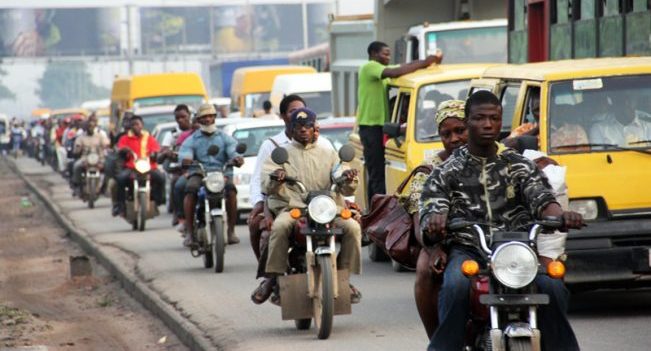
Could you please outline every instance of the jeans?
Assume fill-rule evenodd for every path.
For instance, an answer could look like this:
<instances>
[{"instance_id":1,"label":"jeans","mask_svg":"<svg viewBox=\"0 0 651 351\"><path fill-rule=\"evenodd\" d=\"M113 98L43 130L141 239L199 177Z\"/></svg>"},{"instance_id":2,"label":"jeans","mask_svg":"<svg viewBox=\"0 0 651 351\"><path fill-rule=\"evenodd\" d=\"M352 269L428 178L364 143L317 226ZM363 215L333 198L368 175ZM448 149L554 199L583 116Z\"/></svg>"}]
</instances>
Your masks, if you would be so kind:
<instances>
[{"instance_id":1,"label":"jeans","mask_svg":"<svg viewBox=\"0 0 651 351\"><path fill-rule=\"evenodd\" d=\"M439 296L439 326L429 344L428 350L445 351L461 351L464 345L465 327L469 317L469 304L470 280L461 273L461 264L468 259L473 259L481 262L483 261L477 252L470 248L453 246L450 251L447 266L444 273L443 282ZM579 346L566 314L569 298L569 292L565 287L562 281L553 279L545 275L538 275L534 281L540 293L549 295L550 301L548 305L538 306L538 324L541 332L542 350L552 351L568 351L579 350Z\"/></svg>"},{"instance_id":2,"label":"jeans","mask_svg":"<svg viewBox=\"0 0 651 351\"><path fill-rule=\"evenodd\" d=\"M363 148L363 155L368 177L367 189L368 203L369 205L374 194L385 194L385 173L384 136L381 126L359 126L359 133Z\"/></svg>"},{"instance_id":3,"label":"jeans","mask_svg":"<svg viewBox=\"0 0 651 351\"><path fill-rule=\"evenodd\" d=\"M187 181L187 176L180 176L174 185L173 194L174 210L176 214L177 218L184 218L184 203L185 189Z\"/></svg>"}]
</instances>

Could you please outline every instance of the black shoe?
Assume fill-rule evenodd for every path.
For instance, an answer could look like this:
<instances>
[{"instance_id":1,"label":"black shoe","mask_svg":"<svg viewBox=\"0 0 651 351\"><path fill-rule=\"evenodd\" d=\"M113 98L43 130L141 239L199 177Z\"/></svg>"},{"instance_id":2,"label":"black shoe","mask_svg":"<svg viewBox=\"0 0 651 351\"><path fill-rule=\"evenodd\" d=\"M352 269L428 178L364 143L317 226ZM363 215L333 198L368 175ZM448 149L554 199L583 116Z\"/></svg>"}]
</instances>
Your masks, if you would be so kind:
<instances>
[{"instance_id":1,"label":"black shoe","mask_svg":"<svg viewBox=\"0 0 651 351\"><path fill-rule=\"evenodd\" d=\"M114 217L119 216L124 214L124 211L122 206L117 204L113 206L112 211L112 216Z\"/></svg>"}]
</instances>

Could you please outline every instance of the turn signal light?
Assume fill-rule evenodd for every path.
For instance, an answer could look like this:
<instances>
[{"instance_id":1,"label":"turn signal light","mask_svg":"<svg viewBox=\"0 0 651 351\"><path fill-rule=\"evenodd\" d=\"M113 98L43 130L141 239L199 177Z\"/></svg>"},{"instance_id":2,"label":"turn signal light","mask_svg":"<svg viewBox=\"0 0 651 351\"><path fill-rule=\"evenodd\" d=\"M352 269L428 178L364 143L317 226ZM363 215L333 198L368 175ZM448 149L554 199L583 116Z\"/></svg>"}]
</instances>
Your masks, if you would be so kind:
<instances>
[{"instance_id":1,"label":"turn signal light","mask_svg":"<svg viewBox=\"0 0 651 351\"><path fill-rule=\"evenodd\" d=\"M551 261L547 266L547 272L550 277L556 279L561 279L564 277L566 269L564 265L561 261Z\"/></svg>"},{"instance_id":2,"label":"turn signal light","mask_svg":"<svg viewBox=\"0 0 651 351\"><path fill-rule=\"evenodd\" d=\"M340 214L340 217L345 220L350 219L352 216L352 212L348 209L343 209Z\"/></svg>"},{"instance_id":3,"label":"turn signal light","mask_svg":"<svg viewBox=\"0 0 651 351\"><path fill-rule=\"evenodd\" d=\"M479 265L477 261L473 260L467 260L462 263L462 264L461 268L462 272L465 276L474 276L478 274L479 272Z\"/></svg>"},{"instance_id":4,"label":"turn signal light","mask_svg":"<svg viewBox=\"0 0 651 351\"><path fill-rule=\"evenodd\" d=\"M301 216L301 210L297 208L293 208L295 209L290 210L289 215L290 213L291 218L295 219L299 219Z\"/></svg>"}]
</instances>

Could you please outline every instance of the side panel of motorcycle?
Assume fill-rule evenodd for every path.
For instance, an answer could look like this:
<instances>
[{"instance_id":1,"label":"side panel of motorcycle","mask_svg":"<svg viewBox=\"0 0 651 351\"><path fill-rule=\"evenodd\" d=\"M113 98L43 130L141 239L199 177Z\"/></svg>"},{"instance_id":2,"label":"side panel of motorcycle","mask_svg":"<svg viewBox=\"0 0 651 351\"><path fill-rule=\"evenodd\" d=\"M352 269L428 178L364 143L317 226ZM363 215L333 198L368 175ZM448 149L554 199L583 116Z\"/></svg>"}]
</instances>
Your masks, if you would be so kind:
<instances>
[{"instance_id":1,"label":"side panel of motorcycle","mask_svg":"<svg viewBox=\"0 0 651 351\"><path fill-rule=\"evenodd\" d=\"M308 297L307 274L294 274L280 277L279 280L281 300L281 314L283 320L305 319L313 317L312 299ZM337 284L339 288L338 297L335 301L334 312L335 315L343 315L352 313L350 298L349 279L349 273L347 269L337 271Z\"/></svg>"}]
</instances>

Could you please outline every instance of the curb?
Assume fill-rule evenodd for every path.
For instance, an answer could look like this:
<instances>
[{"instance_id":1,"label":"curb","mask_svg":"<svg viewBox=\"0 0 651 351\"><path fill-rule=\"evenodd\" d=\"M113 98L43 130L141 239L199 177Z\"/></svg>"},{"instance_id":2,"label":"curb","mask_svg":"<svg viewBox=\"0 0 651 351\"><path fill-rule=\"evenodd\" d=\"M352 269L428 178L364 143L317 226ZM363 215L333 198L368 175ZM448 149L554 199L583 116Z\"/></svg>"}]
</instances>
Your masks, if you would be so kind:
<instances>
[{"instance_id":1,"label":"curb","mask_svg":"<svg viewBox=\"0 0 651 351\"><path fill-rule=\"evenodd\" d=\"M204 351L223 350L224 348L216 345L195 325L183 317L156 293L134 275L113 262L109 258L95 242L90 239L74 226L70 220L61 213L59 207L39 188L21 172L13 160L5 157L6 163L9 167L45 205L47 209L51 212L59 224L69 233L71 238L88 254L94 256L100 264L112 274L118 280L125 291L165 324L179 339L185 346L194 351Z\"/></svg>"}]
</instances>

